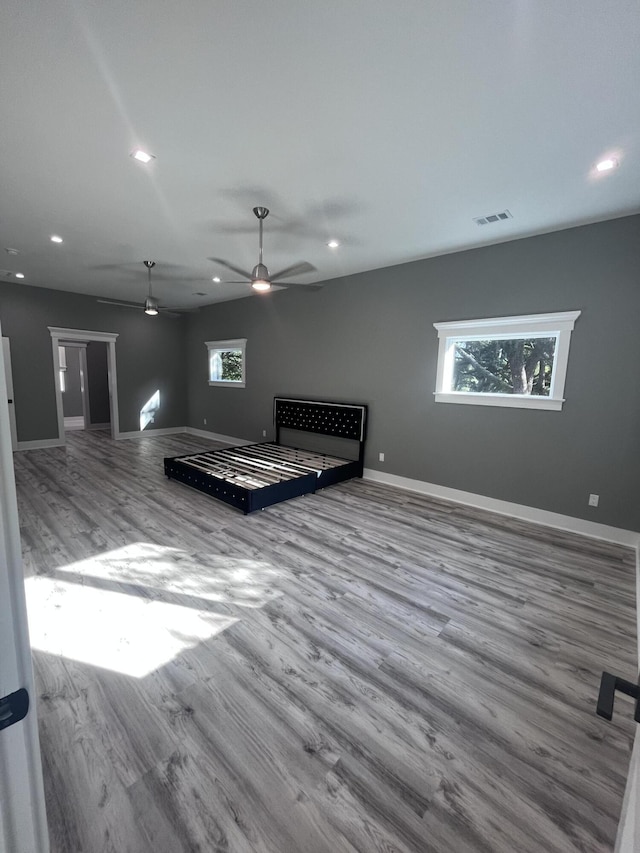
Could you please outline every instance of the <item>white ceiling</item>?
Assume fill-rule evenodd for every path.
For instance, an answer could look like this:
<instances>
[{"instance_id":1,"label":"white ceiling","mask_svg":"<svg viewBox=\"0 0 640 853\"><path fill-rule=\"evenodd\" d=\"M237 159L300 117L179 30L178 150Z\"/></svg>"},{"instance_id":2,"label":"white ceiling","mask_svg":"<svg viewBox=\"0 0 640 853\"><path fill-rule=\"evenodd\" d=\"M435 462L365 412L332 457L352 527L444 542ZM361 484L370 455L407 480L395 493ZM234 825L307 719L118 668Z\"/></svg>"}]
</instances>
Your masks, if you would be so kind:
<instances>
[{"instance_id":1,"label":"white ceiling","mask_svg":"<svg viewBox=\"0 0 640 853\"><path fill-rule=\"evenodd\" d=\"M265 225L265 260L272 272L304 259L318 268L299 280L312 282L485 244L629 214L640 211L640 9L637 0L344 0L188 0L3 0L0 18L0 268L24 272L25 284L132 300L145 298L147 257L157 262L154 290L166 304L193 306L251 294L249 286L213 284L211 277L226 272L206 259L216 255L248 270L257 262L257 223L250 209L258 203L272 208ZM621 163L616 172L594 176L594 163L613 153ZM478 227L472 219L508 208L514 219ZM137 145L158 157L147 167L128 156ZM337 251L325 246L332 236L343 242ZM65 239L58 247L48 240L56 232ZM4 254L4 246L19 249L17 258Z\"/></svg>"}]
</instances>

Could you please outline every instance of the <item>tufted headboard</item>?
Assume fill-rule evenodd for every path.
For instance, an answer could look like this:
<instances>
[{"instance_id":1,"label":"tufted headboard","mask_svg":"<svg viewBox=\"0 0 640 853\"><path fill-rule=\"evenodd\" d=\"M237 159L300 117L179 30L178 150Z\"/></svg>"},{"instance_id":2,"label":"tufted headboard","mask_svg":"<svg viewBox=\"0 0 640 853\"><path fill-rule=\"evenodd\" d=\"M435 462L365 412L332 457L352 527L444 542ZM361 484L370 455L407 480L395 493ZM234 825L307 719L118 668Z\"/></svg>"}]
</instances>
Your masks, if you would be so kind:
<instances>
[{"instance_id":1,"label":"tufted headboard","mask_svg":"<svg viewBox=\"0 0 640 853\"><path fill-rule=\"evenodd\" d=\"M333 402L315 401L276 397L274 401L274 421L276 428L276 440L279 444L280 428L292 429L353 440L359 442L360 448L359 457L362 465L364 461L364 443L366 438L367 406L360 404L346 404Z\"/></svg>"}]
</instances>

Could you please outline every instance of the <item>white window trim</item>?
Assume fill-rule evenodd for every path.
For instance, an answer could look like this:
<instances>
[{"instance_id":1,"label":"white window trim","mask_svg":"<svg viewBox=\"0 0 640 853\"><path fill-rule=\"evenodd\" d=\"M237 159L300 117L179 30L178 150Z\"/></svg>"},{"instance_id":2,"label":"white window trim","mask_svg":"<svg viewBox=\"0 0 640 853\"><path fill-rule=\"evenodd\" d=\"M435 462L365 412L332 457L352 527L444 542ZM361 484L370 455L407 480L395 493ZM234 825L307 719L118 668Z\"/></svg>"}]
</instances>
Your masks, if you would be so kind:
<instances>
[{"instance_id":1,"label":"white window trim","mask_svg":"<svg viewBox=\"0 0 640 853\"><path fill-rule=\"evenodd\" d=\"M526 408L561 411L564 401L564 389L568 363L570 339L575 322L580 315L580 311L553 313L434 323L439 339L439 346L435 398L436 402L477 405ZM499 335L507 339L533 337L556 337L557 341L551 387L549 396L494 394L450 391L454 360L454 342L461 339L478 340L494 337Z\"/></svg>"},{"instance_id":2,"label":"white window trim","mask_svg":"<svg viewBox=\"0 0 640 853\"><path fill-rule=\"evenodd\" d=\"M207 365L208 384L211 386L245 388L246 384L246 348L247 338L234 339L204 342L208 352ZM226 350L239 349L242 353L242 379L237 381L231 380L212 380L210 377L210 362L212 350Z\"/></svg>"}]
</instances>

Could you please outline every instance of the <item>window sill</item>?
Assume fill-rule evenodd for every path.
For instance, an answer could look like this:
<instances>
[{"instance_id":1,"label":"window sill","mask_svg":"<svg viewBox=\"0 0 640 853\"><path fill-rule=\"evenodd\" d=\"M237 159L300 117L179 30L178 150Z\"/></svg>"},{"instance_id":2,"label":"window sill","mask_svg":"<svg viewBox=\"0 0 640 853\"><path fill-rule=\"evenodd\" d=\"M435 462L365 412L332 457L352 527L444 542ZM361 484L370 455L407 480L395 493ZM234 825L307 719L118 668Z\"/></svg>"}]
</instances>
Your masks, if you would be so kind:
<instances>
[{"instance_id":1,"label":"window sill","mask_svg":"<svg viewBox=\"0 0 640 853\"><path fill-rule=\"evenodd\" d=\"M245 388L246 383L237 381L225 381L223 380L219 381L209 380L208 383L211 386L228 387L241 388Z\"/></svg>"},{"instance_id":2,"label":"window sill","mask_svg":"<svg viewBox=\"0 0 640 853\"><path fill-rule=\"evenodd\" d=\"M437 403L449 403L471 405L492 406L561 411L565 399L555 399L546 397L494 394L476 394L468 392L436 392L434 396Z\"/></svg>"}]
</instances>

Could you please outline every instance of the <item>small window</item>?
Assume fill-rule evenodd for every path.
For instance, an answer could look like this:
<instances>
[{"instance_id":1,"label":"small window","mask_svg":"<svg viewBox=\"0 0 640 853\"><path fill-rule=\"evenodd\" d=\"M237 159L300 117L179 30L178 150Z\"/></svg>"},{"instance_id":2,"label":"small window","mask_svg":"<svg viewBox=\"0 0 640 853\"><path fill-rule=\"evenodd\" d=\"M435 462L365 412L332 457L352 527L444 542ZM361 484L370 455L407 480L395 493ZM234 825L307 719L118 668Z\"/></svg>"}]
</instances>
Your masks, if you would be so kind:
<instances>
[{"instance_id":1,"label":"small window","mask_svg":"<svg viewBox=\"0 0 640 853\"><path fill-rule=\"evenodd\" d=\"M66 361L66 352L65 347L59 345L58 349L59 361L59 379L60 389L63 394L66 390L66 372L67 368Z\"/></svg>"},{"instance_id":2,"label":"small window","mask_svg":"<svg viewBox=\"0 0 640 853\"><path fill-rule=\"evenodd\" d=\"M235 339L231 340L206 342L209 361L209 384L214 385L238 387L245 388L245 361L246 339Z\"/></svg>"},{"instance_id":3,"label":"small window","mask_svg":"<svg viewBox=\"0 0 640 853\"><path fill-rule=\"evenodd\" d=\"M440 402L561 410L564 400L564 387L568 361L570 337L580 311L440 323L434 324L439 336L439 350L435 399Z\"/></svg>"}]
</instances>

